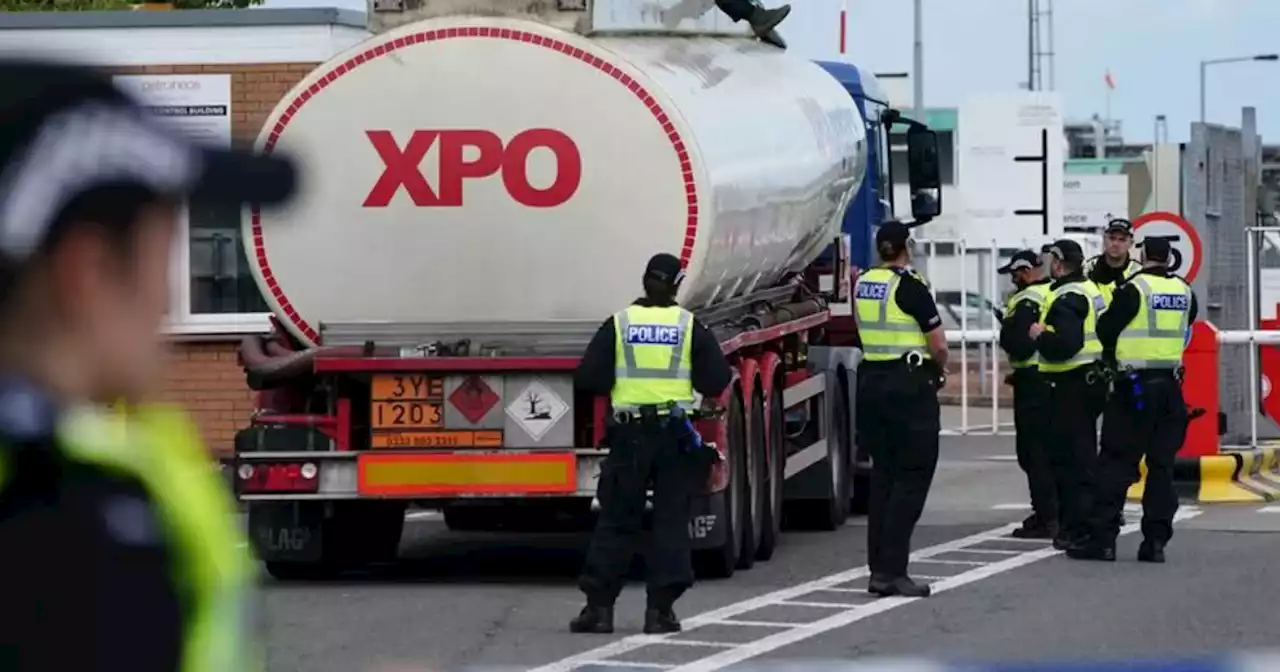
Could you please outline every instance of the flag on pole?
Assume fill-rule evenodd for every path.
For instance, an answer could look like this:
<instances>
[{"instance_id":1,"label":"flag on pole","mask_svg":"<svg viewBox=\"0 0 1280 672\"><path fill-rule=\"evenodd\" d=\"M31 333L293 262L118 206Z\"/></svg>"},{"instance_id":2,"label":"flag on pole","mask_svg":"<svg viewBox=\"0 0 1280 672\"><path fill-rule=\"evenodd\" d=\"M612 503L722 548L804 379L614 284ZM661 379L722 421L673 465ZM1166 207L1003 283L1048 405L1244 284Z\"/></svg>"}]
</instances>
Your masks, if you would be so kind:
<instances>
[{"instance_id":1,"label":"flag on pole","mask_svg":"<svg viewBox=\"0 0 1280 672\"><path fill-rule=\"evenodd\" d=\"M1105 74L1104 81L1108 89L1113 90L1116 88L1115 80L1111 72L1108 70Z\"/></svg>"}]
</instances>

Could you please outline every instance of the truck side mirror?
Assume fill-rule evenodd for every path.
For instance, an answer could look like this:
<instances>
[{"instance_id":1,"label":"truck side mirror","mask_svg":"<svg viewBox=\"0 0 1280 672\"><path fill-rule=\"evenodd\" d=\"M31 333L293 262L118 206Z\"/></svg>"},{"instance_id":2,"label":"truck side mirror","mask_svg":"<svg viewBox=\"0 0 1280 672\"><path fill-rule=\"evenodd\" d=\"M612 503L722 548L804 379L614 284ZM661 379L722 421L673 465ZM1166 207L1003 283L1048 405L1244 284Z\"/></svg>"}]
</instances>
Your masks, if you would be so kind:
<instances>
[{"instance_id":1,"label":"truck side mirror","mask_svg":"<svg viewBox=\"0 0 1280 672\"><path fill-rule=\"evenodd\" d=\"M907 130L908 174L911 197L912 219L921 223L931 220L941 214L942 206L938 142L936 133L923 126L913 125Z\"/></svg>"}]
</instances>

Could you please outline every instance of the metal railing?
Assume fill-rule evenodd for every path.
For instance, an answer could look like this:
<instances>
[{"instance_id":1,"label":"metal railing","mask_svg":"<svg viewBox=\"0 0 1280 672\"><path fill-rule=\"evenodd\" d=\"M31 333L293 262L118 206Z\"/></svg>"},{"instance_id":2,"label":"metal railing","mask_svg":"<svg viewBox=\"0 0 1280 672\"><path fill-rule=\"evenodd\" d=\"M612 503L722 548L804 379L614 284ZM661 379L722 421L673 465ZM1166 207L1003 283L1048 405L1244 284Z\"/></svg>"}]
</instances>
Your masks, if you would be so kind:
<instances>
[{"instance_id":1,"label":"metal railing","mask_svg":"<svg viewBox=\"0 0 1280 672\"><path fill-rule=\"evenodd\" d=\"M963 240L928 239L918 241L921 270L930 277L935 297L958 294L962 300L962 309L946 332L948 342L953 348L953 356L951 396L959 401L959 426L944 427L943 435L1013 435L1011 405L1002 408L1001 390L1004 374L1010 371L999 346L999 325L973 329L970 320L974 313L966 301L975 294L1000 307L1013 287L1001 283L995 269L1007 258L993 241L990 247L978 248L968 246ZM1280 330L1259 328L1260 289L1257 280L1247 283L1248 324L1246 329L1218 329L1218 343L1223 346L1248 347L1247 375L1249 428L1247 443L1252 446L1258 445L1262 415L1259 389L1262 372L1260 346L1280 346ZM1278 237L1280 227L1247 227L1246 277L1257 279L1260 273L1258 254L1263 236ZM990 421L975 425L973 416L975 395L989 401ZM1207 297L1200 295L1200 319L1209 318ZM939 260L953 258L952 268L938 274ZM977 394L970 388L973 371L981 378ZM951 254L938 254L940 248L955 251ZM969 272L976 256L977 273ZM969 281L979 279L976 293Z\"/></svg>"}]
</instances>

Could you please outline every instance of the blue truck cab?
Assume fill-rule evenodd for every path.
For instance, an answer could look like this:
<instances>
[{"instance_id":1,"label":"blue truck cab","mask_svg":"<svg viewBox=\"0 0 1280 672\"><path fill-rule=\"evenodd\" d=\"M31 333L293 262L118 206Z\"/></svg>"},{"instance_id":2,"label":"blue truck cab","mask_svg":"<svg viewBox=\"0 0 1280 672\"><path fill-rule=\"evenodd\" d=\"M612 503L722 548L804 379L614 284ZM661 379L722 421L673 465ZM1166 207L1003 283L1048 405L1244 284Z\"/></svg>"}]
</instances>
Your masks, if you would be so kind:
<instances>
[{"instance_id":1,"label":"blue truck cab","mask_svg":"<svg viewBox=\"0 0 1280 672\"><path fill-rule=\"evenodd\" d=\"M830 61L814 61L841 84L853 99L865 123L868 148L868 167L866 176L845 214L841 233L850 236L850 261L855 268L868 268L872 262L872 237L875 226L891 217L892 186L889 182L889 133L882 120L882 113L889 109L888 97L880 83L873 74L850 63Z\"/></svg>"}]
</instances>

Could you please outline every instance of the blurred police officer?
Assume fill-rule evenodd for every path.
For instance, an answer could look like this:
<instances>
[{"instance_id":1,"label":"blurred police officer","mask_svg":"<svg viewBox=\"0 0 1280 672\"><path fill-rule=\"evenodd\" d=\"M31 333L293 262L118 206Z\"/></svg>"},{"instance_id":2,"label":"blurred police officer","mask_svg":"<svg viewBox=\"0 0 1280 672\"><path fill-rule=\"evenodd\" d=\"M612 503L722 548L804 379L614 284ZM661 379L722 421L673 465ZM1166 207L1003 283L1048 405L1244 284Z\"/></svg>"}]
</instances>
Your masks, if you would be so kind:
<instances>
[{"instance_id":1,"label":"blurred police officer","mask_svg":"<svg viewBox=\"0 0 1280 672\"><path fill-rule=\"evenodd\" d=\"M644 297L605 321L591 340L574 378L579 390L611 397L613 422L608 433L609 452L599 479L598 495L601 511L579 583L588 603L569 626L576 633L609 633L613 631L613 606L623 586L641 531L647 488L653 489L653 547L647 555L648 593L644 632L654 634L680 631L672 605L693 582L689 531L691 495L705 484L715 452L700 445L690 423L696 392L708 400L718 398L731 381L732 371L715 337L675 301L684 274L680 261L669 253L652 256L642 278Z\"/></svg>"},{"instance_id":2,"label":"blurred police officer","mask_svg":"<svg viewBox=\"0 0 1280 672\"><path fill-rule=\"evenodd\" d=\"M280 202L293 190L292 166L281 160L195 147L159 127L100 74L70 67L0 60L0 550L0 670L155 671L254 670L261 662L246 640L250 629L245 620L254 568L235 518L233 501L214 470L193 426L178 414L147 405L133 406L127 421L106 408L111 400L138 401L157 387L165 360L161 327L169 305L170 262L181 203L194 191L234 208L248 202Z\"/></svg>"},{"instance_id":3,"label":"blurred police officer","mask_svg":"<svg viewBox=\"0 0 1280 672\"><path fill-rule=\"evenodd\" d=\"M1007 301L1000 333L1000 345L1008 356L1013 371L1008 379L1014 389L1014 415L1016 434L1016 452L1019 465L1027 476L1032 509L1032 513L1012 535L1019 538L1052 539L1058 532L1058 509L1054 481L1044 443L1047 433L1049 395L1048 388L1039 372L1037 345L1028 333L1032 325L1040 321L1040 313L1049 296L1050 280L1045 277L1042 261L1036 252L1028 249L1017 252L997 272L1011 277L1016 289Z\"/></svg>"},{"instance_id":4,"label":"blurred police officer","mask_svg":"<svg viewBox=\"0 0 1280 672\"><path fill-rule=\"evenodd\" d=\"M1116 289L1127 278L1141 271L1142 265L1132 259L1130 253L1133 243L1133 233L1131 221L1120 218L1110 220L1104 232L1104 252L1086 261L1084 271L1086 277L1095 283L1109 302Z\"/></svg>"},{"instance_id":5,"label":"blurred police officer","mask_svg":"<svg viewBox=\"0 0 1280 672\"><path fill-rule=\"evenodd\" d=\"M1083 254L1077 242L1064 239L1050 245L1052 282L1049 296L1042 308L1040 321L1029 328L1029 336L1036 341L1040 372L1049 388L1050 409L1046 445L1055 482L1059 511L1059 531L1054 545L1061 549L1082 532L1090 470L1097 454L1097 422L1107 390L1098 364L1103 352L1096 331L1097 319L1105 310L1105 299L1098 288L1082 274Z\"/></svg>"},{"instance_id":6,"label":"blurred police officer","mask_svg":"<svg viewBox=\"0 0 1280 672\"><path fill-rule=\"evenodd\" d=\"M1147 238L1142 245L1143 270L1118 289L1107 312L1098 320L1098 335L1107 355L1119 370L1103 418L1101 446L1096 469L1091 509L1088 519L1088 537L1072 545L1066 553L1075 559L1115 560L1116 519L1123 506L1128 487L1139 478L1138 464L1145 455L1148 473L1143 497L1142 542L1138 555L1139 561L1160 563L1165 561L1164 547L1173 535L1172 524L1179 502L1173 486L1173 464L1185 437L1188 412L1179 384L1187 330L1198 314L1197 298L1186 283L1167 269L1172 254L1168 240Z\"/></svg>"},{"instance_id":7,"label":"blurred police officer","mask_svg":"<svg viewBox=\"0 0 1280 672\"><path fill-rule=\"evenodd\" d=\"M881 264L861 273L854 288L859 343L864 355L858 374L856 418L858 444L867 449L872 461L869 498L868 555L871 574L867 591L880 596L928 597L931 586L914 582L907 574L911 537L926 502L939 456L940 413L937 392L943 382L948 353L945 332L926 280L909 266L913 249L908 226L898 222L887 222L878 229L875 239Z\"/></svg>"}]
</instances>

